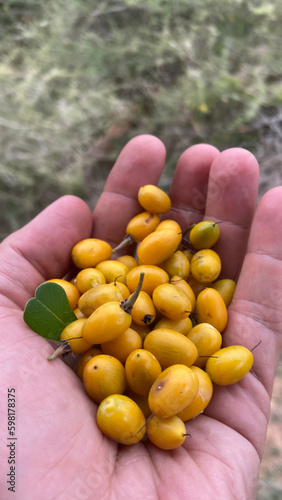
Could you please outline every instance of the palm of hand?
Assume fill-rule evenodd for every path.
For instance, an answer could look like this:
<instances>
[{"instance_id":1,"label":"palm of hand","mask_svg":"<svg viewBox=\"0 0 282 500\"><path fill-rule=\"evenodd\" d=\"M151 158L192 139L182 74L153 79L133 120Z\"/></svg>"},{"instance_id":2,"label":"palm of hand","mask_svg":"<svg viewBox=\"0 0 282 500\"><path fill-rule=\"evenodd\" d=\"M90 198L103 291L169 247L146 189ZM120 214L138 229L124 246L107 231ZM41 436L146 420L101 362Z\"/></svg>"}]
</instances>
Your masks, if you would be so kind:
<instances>
[{"instance_id":1,"label":"palm of hand","mask_svg":"<svg viewBox=\"0 0 282 500\"><path fill-rule=\"evenodd\" d=\"M149 136L142 136L130 142L120 156L94 212L94 227L89 209L79 200L69 196L59 200L19 233L11 236L2 245L2 286L1 309L3 342L1 353L1 394L5 394L8 387L15 387L17 396L17 473L18 499L31 500L40 498L64 500L104 498L130 499L193 498L254 499L269 410L269 402L275 369L278 359L278 337L281 318L279 307L282 297L279 279L281 252L276 229L282 222L277 206L282 193L278 188L264 198L252 223L257 193L258 169L254 158L246 151L233 149L220 154L213 147L201 145L186 151L179 160L170 193L174 210L167 216L178 220L183 228L204 217L221 221L220 253L225 277L234 278L242 267L235 296L229 311L229 324L224 336L224 344L243 344L252 349L260 339L263 345L254 352L255 363L252 372L236 385L227 387L215 387L213 399L204 414L187 424L187 431L190 435L182 447L171 452L164 452L146 442L130 447L120 446L103 437L95 424L95 406L89 399L76 375L59 359L51 364L45 361L52 349L46 341L32 332L23 324L22 309L40 282L52 277L63 276L70 264L67 257L74 243L93 234L114 244L122 239L127 221L140 210L136 201L136 188L145 183L158 183L164 160L164 148L158 140ZM7 453L3 446L0 452L1 471L7 469ZM7 483L0 486L1 498L7 498ZM1 422L1 436L7 435L5 417ZM244 260L251 224L252 228L246 256Z\"/></svg>"}]
</instances>

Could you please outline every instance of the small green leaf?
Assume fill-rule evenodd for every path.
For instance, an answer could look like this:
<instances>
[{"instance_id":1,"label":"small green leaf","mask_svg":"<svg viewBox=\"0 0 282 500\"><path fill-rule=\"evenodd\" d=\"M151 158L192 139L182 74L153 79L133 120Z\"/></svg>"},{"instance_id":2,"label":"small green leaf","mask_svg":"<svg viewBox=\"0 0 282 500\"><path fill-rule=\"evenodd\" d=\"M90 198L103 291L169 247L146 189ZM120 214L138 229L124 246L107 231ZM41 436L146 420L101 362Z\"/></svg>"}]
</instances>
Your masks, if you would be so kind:
<instances>
[{"instance_id":1,"label":"small green leaf","mask_svg":"<svg viewBox=\"0 0 282 500\"><path fill-rule=\"evenodd\" d=\"M30 299L25 306L23 318L26 324L35 332L44 337L52 340L59 341L62 330L70 323L77 319L70 305L66 294L63 288L58 284L50 282L47 282L40 285L35 292L35 297Z\"/></svg>"}]
</instances>

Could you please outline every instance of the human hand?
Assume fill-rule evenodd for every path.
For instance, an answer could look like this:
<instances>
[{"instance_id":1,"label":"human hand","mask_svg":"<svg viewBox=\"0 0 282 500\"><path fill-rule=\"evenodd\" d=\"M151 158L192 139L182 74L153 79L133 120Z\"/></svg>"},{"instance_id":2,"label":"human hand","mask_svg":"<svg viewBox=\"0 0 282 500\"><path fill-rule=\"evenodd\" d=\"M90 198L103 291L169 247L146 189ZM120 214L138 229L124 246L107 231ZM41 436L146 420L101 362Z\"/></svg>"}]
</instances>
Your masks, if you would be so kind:
<instances>
[{"instance_id":1,"label":"human hand","mask_svg":"<svg viewBox=\"0 0 282 500\"><path fill-rule=\"evenodd\" d=\"M0 497L4 500L12 498L19 500L91 500L96 498L109 499L197 499L253 500L255 496L269 413L272 386L281 346L282 302L281 271L282 239L280 235L282 188L275 188L265 195L256 210L258 167L255 159L247 150L229 149L220 154L213 146L197 145L184 152L178 162L170 191L173 208L166 218L175 218L183 228L204 218L220 221L221 236L216 248L222 258L223 276L232 278L240 272L237 286L229 312L228 326L224 334L224 345L241 344L251 349L261 340L261 344L254 352L254 367L240 382L228 387L215 386L213 398L204 413L186 425L189 436L181 447L172 451L161 451L146 441L128 447L119 445L105 438L96 426L96 406L86 394L79 379L60 358L49 364L46 357L53 352L48 342L30 330L23 322L23 308L37 286L47 279L64 276L71 265L70 252L75 242L93 235L115 245L123 238L128 220L141 210L135 198L139 186L147 183L158 184L165 159L165 151L161 141L151 136L140 136L129 142L120 155L109 177L93 214L83 201L71 196L63 197L51 205L29 224L7 238L0 246L0 303L2 342L0 354L1 377L0 468L3 473L0 485ZM16 494L9 491L6 481L9 456L6 406L8 387L16 390Z\"/></svg>"}]
</instances>

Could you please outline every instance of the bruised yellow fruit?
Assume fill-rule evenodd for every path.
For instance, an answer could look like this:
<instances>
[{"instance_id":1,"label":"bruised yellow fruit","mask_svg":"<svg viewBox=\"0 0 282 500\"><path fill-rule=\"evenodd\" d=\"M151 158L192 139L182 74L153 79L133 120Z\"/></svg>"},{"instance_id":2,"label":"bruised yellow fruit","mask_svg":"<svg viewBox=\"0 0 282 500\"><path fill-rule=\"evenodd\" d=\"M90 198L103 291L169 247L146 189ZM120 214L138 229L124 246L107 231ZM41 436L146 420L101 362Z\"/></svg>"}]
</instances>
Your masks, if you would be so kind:
<instances>
[{"instance_id":1,"label":"bruised yellow fruit","mask_svg":"<svg viewBox=\"0 0 282 500\"><path fill-rule=\"evenodd\" d=\"M180 364L175 364L167 368L157 377L152 386L149 393L148 400L149 406L153 414L161 418L167 418L177 414L184 408L190 404L196 396L198 389L198 379L193 374L192 370L187 366Z\"/></svg>"},{"instance_id":2,"label":"bruised yellow fruit","mask_svg":"<svg viewBox=\"0 0 282 500\"><path fill-rule=\"evenodd\" d=\"M134 242L140 242L147 236L154 231L160 222L160 217L155 213L151 213L147 211L138 214L130 220L126 228L126 234L132 236Z\"/></svg>"},{"instance_id":3,"label":"bruised yellow fruit","mask_svg":"<svg viewBox=\"0 0 282 500\"><path fill-rule=\"evenodd\" d=\"M79 241L73 248L71 254L72 259L74 263L77 267L81 269L94 267L100 262L104 260L110 259L112 255L112 247L108 243L103 240L95 238L90 238Z\"/></svg>"},{"instance_id":4,"label":"bruised yellow fruit","mask_svg":"<svg viewBox=\"0 0 282 500\"><path fill-rule=\"evenodd\" d=\"M125 445L131 445L137 443L144 437L146 430L146 420L139 406L131 399L125 395L113 394L104 399L100 404L97 411L97 424L102 433L116 442Z\"/></svg>"},{"instance_id":5,"label":"bruised yellow fruit","mask_svg":"<svg viewBox=\"0 0 282 500\"><path fill-rule=\"evenodd\" d=\"M170 276L172 276L176 275L185 280L188 276L190 272L190 263L189 261L183 252L179 250L178 250L172 254L167 260L159 264L159 266L165 270Z\"/></svg>"},{"instance_id":6,"label":"bruised yellow fruit","mask_svg":"<svg viewBox=\"0 0 282 500\"><path fill-rule=\"evenodd\" d=\"M125 371L121 362L112 356L101 354L90 359L84 368L83 373L83 382L87 393L94 402L98 404L109 395L114 394L123 394L126 387Z\"/></svg>"},{"instance_id":7,"label":"bruised yellow fruit","mask_svg":"<svg viewBox=\"0 0 282 500\"><path fill-rule=\"evenodd\" d=\"M204 249L198 251L193 257L191 261L190 268L192 276L198 281L206 284L213 281L217 279L221 271L221 261L219 256L214 250L208 249Z\"/></svg>"},{"instance_id":8,"label":"bruised yellow fruit","mask_svg":"<svg viewBox=\"0 0 282 500\"><path fill-rule=\"evenodd\" d=\"M182 319L189 316L192 311L192 305L190 300L187 294L180 290L172 284L168 283L166 284L160 285L154 289L152 297L154 305L159 312L163 315L170 319L175 320Z\"/></svg>"}]
</instances>

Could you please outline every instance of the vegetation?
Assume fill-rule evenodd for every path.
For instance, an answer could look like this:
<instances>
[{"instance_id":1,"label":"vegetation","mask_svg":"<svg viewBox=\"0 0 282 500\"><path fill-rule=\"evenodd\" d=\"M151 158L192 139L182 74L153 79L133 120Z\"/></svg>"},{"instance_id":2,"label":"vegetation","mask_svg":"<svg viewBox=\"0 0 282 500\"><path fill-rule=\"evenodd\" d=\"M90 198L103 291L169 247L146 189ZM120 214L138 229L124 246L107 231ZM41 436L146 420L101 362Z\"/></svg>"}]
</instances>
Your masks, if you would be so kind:
<instances>
[{"instance_id":1,"label":"vegetation","mask_svg":"<svg viewBox=\"0 0 282 500\"><path fill-rule=\"evenodd\" d=\"M0 122L0 207L1 237L18 228L61 194L73 193L82 197L93 206L105 179L119 151L131 137L146 132L157 135L164 141L168 152L164 186L169 178L178 156L189 145L200 142L212 143L221 149L240 145L260 154L259 145L269 137L270 121L279 115L282 102L282 80L281 38L282 5L280 0L151 0L144 1L136 0L47 0L1 0L0 5L0 91L1 99Z\"/></svg>"}]
</instances>

